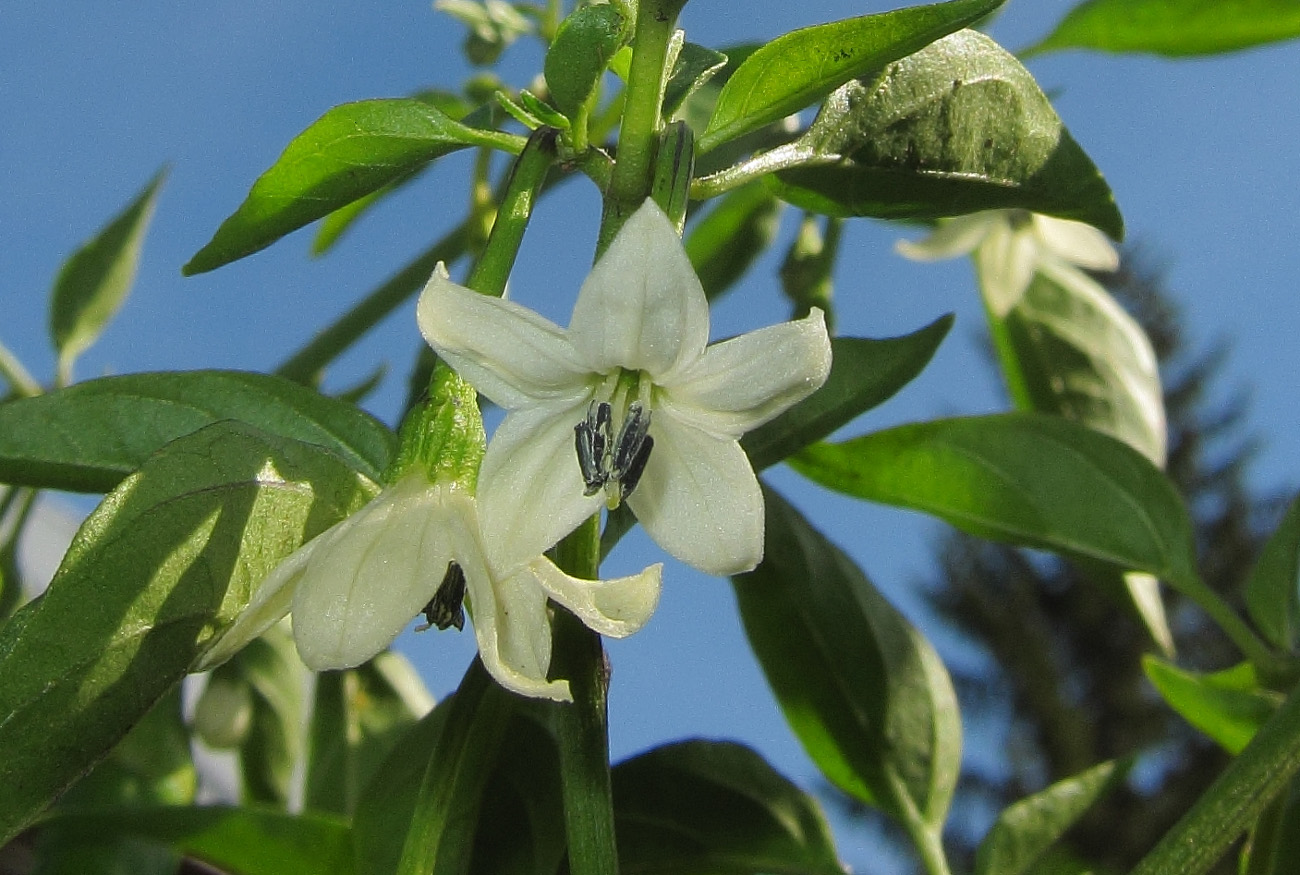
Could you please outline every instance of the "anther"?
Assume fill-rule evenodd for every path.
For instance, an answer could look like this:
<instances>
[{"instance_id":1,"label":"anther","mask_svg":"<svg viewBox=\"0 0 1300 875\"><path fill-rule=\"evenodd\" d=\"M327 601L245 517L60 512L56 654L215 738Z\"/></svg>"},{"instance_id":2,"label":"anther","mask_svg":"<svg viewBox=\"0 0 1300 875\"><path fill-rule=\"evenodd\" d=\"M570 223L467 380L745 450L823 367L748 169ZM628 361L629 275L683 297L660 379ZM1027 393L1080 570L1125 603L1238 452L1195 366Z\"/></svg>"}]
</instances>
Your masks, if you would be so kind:
<instances>
[{"instance_id":1,"label":"anther","mask_svg":"<svg viewBox=\"0 0 1300 875\"><path fill-rule=\"evenodd\" d=\"M646 434L636 453L619 480L620 490L620 500L626 500L638 484L645 469L654 442L653 437Z\"/></svg>"},{"instance_id":2,"label":"anther","mask_svg":"<svg viewBox=\"0 0 1300 875\"><path fill-rule=\"evenodd\" d=\"M455 561L449 563L443 579L431 600L422 610L428 623L418 626L415 631L425 631L433 626L442 631L453 625L458 631L463 630L465 619L463 605L466 589L466 582L463 570Z\"/></svg>"}]
</instances>

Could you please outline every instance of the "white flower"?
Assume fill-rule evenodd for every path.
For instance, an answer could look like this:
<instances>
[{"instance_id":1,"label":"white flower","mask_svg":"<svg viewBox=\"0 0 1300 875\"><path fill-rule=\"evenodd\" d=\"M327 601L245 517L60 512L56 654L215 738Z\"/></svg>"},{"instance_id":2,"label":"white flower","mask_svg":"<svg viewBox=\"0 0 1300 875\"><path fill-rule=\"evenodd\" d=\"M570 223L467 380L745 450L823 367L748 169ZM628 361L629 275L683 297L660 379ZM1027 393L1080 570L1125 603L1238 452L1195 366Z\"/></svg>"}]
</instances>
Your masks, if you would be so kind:
<instances>
[{"instance_id":1,"label":"white flower","mask_svg":"<svg viewBox=\"0 0 1300 875\"><path fill-rule=\"evenodd\" d=\"M612 507L625 500L653 539L672 555L706 572L725 576L754 568L763 555L763 507L757 478L737 439L816 390L829 374L831 352L822 312L815 309L805 319L776 325L708 346L709 304L671 224L658 207L648 200L624 225L582 286L567 330L512 302L482 295L452 283L441 269L432 276L419 301L418 321L425 338L443 359L508 414L487 447L477 492L488 554L507 566L550 547L605 504Z\"/></svg>"},{"instance_id":2,"label":"white flower","mask_svg":"<svg viewBox=\"0 0 1300 875\"><path fill-rule=\"evenodd\" d=\"M440 592L445 580L455 588L461 578L449 573L451 562L460 568L481 658L486 668L501 685L523 695L569 701L568 681L547 681L552 639L547 597L569 609L590 628L604 635L621 638L639 629L656 609L662 568L658 564L630 577L592 581L571 577L539 554L503 574L489 562L481 545L475 501L466 488L454 482L431 483L418 467L357 512L301 547L281 563L254 593L249 605L203 657L198 669L214 668L291 611L295 644L305 664L315 670L350 668L365 662L387 647L410 621L427 606L430 623L435 619L434 595L441 595L440 610L449 625L458 620L461 592Z\"/></svg>"},{"instance_id":3,"label":"white flower","mask_svg":"<svg viewBox=\"0 0 1300 875\"><path fill-rule=\"evenodd\" d=\"M942 260L974 251L979 283L989 308L1001 319L1018 303L1041 265L1064 263L1089 270L1112 271L1119 267L1118 255L1104 233L1085 223L1060 219L1016 209L984 211L943 221L928 237L916 242L901 241L895 245L901 254L916 260Z\"/></svg>"}]
</instances>

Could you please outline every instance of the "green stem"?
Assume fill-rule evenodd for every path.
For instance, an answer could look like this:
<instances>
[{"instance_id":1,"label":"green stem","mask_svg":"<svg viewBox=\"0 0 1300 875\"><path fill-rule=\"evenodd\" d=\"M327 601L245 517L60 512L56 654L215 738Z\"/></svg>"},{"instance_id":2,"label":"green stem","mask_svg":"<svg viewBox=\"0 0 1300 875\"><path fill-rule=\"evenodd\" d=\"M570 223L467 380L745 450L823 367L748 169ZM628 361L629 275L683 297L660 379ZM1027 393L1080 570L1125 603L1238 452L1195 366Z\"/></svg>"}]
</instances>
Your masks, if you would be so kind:
<instances>
[{"instance_id":1,"label":"green stem","mask_svg":"<svg viewBox=\"0 0 1300 875\"><path fill-rule=\"evenodd\" d=\"M826 163L832 163L832 159L817 156L807 147L798 142L779 146L712 174L695 179L691 184L690 195L693 200L707 200L725 193L768 174L787 169Z\"/></svg>"},{"instance_id":2,"label":"green stem","mask_svg":"<svg viewBox=\"0 0 1300 875\"><path fill-rule=\"evenodd\" d=\"M0 342L0 374L9 384L14 392L23 397L32 397L42 394L42 388L26 369L21 362L4 344Z\"/></svg>"},{"instance_id":3,"label":"green stem","mask_svg":"<svg viewBox=\"0 0 1300 875\"><path fill-rule=\"evenodd\" d=\"M1202 581L1198 575L1185 580L1170 581L1179 591L1198 605L1261 672L1266 677L1286 677L1292 673L1292 666L1285 658L1275 654L1267 644L1255 634L1222 597Z\"/></svg>"},{"instance_id":4,"label":"green stem","mask_svg":"<svg viewBox=\"0 0 1300 875\"><path fill-rule=\"evenodd\" d=\"M940 829L926 821L917 808L901 777L890 767L886 767L886 776L893 793L895 806L905 829L912 841L927 875L950 875L950 869L942 844Z\"/></svg>"}]
</instances>

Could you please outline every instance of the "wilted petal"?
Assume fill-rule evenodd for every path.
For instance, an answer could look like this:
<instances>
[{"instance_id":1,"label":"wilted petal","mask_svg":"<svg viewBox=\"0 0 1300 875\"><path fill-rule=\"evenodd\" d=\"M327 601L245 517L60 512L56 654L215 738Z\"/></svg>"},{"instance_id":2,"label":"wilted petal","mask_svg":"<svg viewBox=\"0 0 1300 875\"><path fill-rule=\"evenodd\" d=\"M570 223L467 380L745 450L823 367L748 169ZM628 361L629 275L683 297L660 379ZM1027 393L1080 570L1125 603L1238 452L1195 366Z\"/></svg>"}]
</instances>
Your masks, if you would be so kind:
<instances>
[{"instance_id":1,"label":"wilted petal","mask_svg":"<svg viewBox=\"0 0 1300 875\"><path fill-rule=\"evenodd\" d=\"M424 338L460 375L496 404L511 410L539 400L567 399L586 391L589 372L579 361L563 330L534 312L513 302L480 294L450 281L440 264L422 292L417 309L417 321Z\"/></svg>"},{"instance_id":2,"label":"wilted petal","mask_svg":"<svg viewBox=\"0 0 1300 875\"><path fill-rule=\"evenodd\" d=\"M1099 271L1115 271L1119 265L1119 255L1107 236L1095 227L1082 222L1059 219L1035 213L1033 219L1035 233L1046 250L1057 257L1082 268Z\"/></svg>"},{"instance_id":3,"label":"wilted petal","mask_svg":"<svg viewBox=\"0 0 1300 875\"><path fill-rule=\"evenodd\" d=\"M585 580L568 575L548 559L542 557L529 564L528 570L534 577L536 583L554 600L569 610L591 629L603 635L618 638L625 637L640 629L649 619L657 606L661 589L662 565L654 564L638 574L619 578L596 580Z\"/></svg>"},{"instance_id":4,"label":"wilted petal","mask_svg":"<svg viewBox=\"0 0 1300 875\"><path fill-rule=\"evenodd\" d=\"M757 330L708 347L703 355L691 365L663 379L664 395L659 403L680 418L714 434L739 438L743 433L767 421L812 393L825 382L831 365L831 349L822 311L814 307L806 318Z\"/></svg>"},{"instance_id":5,"label":"wilted petal","mask_svg":"<svg viewBox=\"0 0 1300 875\"><path fill-rule=\"evenodd\" d=\"M601 375L617 368L646 371L654 377L700 355L708 340L709 318L706 296L671 223L655 203L648 200L624 224L581 287L568 330L569 338L589 370Z\"/></svg>"},{"instance_id":6,"label":"wilted petal","mask_svg":"<svg viewBox=\"0 0 1300 875\"><path fill-rule=\"evenodd\" d=\"M649 534L668 553L696 568L714 575L728 575L752 570L762 558L764 525L762 495L751 464L736 440L716 437L678 420L665 408L651 426L655 441L644 476L627 502Z\"/></svg>"},{"instance_id":7,"label":"wilted petal","mask_svg":"<svg viewBox=\"0 0 1300 875\"><path fill-rule=\"evenodd\" d=\"M604 495L586 496L575 449L574 426L588 414L586 397L571 405L541 405L510 413L498 428L489 445L480 470L477 497L484 545L495 568L510 570L539 556L599 509Z\"/></svg>"},{"instance_id":8,"label":"wilted petal","mask_svg":"<svg viewBox=\"0 0 1300 875\"><path fill-rule=\"evenodd\" d=\"M989 210L942 221L928 236L917 241L898 241L895 245L896 251L908 258L920 261L930 261L948 259L969 253L978 245L993 225L1005 221L1000 210Z\"/></svg>"}]
</instances>

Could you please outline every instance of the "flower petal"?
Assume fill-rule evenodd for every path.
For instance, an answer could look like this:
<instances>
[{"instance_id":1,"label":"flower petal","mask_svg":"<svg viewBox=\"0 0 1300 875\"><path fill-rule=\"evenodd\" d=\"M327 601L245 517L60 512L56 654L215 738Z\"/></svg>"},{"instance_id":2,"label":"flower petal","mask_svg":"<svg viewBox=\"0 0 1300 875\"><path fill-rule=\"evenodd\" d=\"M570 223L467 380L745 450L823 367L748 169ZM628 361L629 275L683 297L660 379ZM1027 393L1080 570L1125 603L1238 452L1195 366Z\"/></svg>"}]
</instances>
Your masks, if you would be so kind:
<instances>
[{"instance_id":1,"label":"flower petal","mask_svg":"<svg viewBox=\"0 0 1300 875\"><path fill-rule=\"evenodd\" d=\"M569 576L546 557L540 557L528 566L538 585L554 600L569 610L591 629L603 635L618 638L625 637L637 631L647 622L657 606L661 589L662 564L655 564L634 575L614 579L587 580Z\"/></svg>"},{"instance_id":2,"label":"flower petal","mask_svg":"<svg viewBox=\"0 0 1300 875\"><path fill-rule=\"evenodd\" d=\"M480 294L450 281L440 264L420 296L416 318L423 336L433 349L481 393L508 410L541 400L568 399L585 391L591 376L578 359L563 330L531 310L509 301Z\"/></svg>"},{"instance_id":3,"label":"flower petal","mask_svg":"<svg viewBox=\"0 0 1300 875\"><path fill-rule=\"evenodd\" d=\"M1035 213L1033 219L1034 229L1043 247L1057 257L1082 268L1099 271L1115 271L1119 265L1119 255L1107 236L1095 227L1082 222L1060 219Z\"/></svg>"},{"instance_id":4,"label":"flower petal","mask_svg":"<svg viewBox=\"0 0 1300 875\"><path fill-rule=\"evenodd\" d=\"M1038 241L1031 231L1026 227L1015 228L1008 222L1000 222L992 226L977 251L975 261L981 291L988 307L998 319L1004 317L1019 303L1030 283L1037 268L1040 254Z\"/></svg>"},{"instance_id":5,"label":"flower petal","mask_svg":"<svg viewBox=\"0 0 1300 875\"><path fill-rule=\"evenodd\" d=\"M925 261L943 260L967 254L977 246L995 222L1001 222L1001 210L989 210L941 221L928 236L917 241L899 240L894 246L898 253L912 260Z\"/></svg>"},{"instance_id":6,"label":"flower petal","mask_svg":"<svg viewBox=\"0 0 1300 875\"><path fill-rule=\"evenodd\" d=\"M632 370L643 370L654 377L697 357L708 342L709 316L706 296L671 223L656 204L648 200L625 223L580 288L567 336L590 371L604 374L620 367Z\"/></svg>"},{"instance_id":7,"label":"flower petal","mask_svg":"<svg viewBox=\"0 0 1300 875\"><path fill-rule=\"evenodd\" d=\"M492 438L480 469L477 493L483 543L494 569L511 571L547 550L600 508L604 495L585 496L574 442L574 426L586 416L588 400L584 397L574 404L541 405L509 413Z\"/></svg>"},{"instance_id":8,"label":"flower petal","mask_svg":"<svg viewBox=\"0 0 1300 875\"><path fill-rule=\"evenodd\" d=\"M464 517L472 511L471 498L445 486L431 486L420 472L385 490L377 499L329 533L329 539L316 550L303 573L293 603L294 639L303 662L315 670L351 668L369 659L387 647L435 593L449 565L468 537Z\"/></svg>"},{"instance_id":9,"label":"flower petal","mask_svg":"<svg viewBox=\"0 0 1300 875\"><path fill-rule=\"evenodd\" d=\"M656 404L672 409L678 417L716 435L735 438L774 417L822 386L831 367L831 348L822 311L814 307L806 318L757 330L708 347L695 363L664 378L661 384L665 391Z\"/></svg>"},{"instance_id":10,"label":"flower petal","mask_svg":"<svg viewBox=\"0 0 1300 875\"><path fill-rule=\"evenodd\" d=\"M650 428L655 440L642 481L626 500L650 536L667 552L697 569L720 576L752 570L762 558L764 523L762 495L751 464L736 440L716 437L680 421L665 409Z\"/></svg>"}]
</instances>

